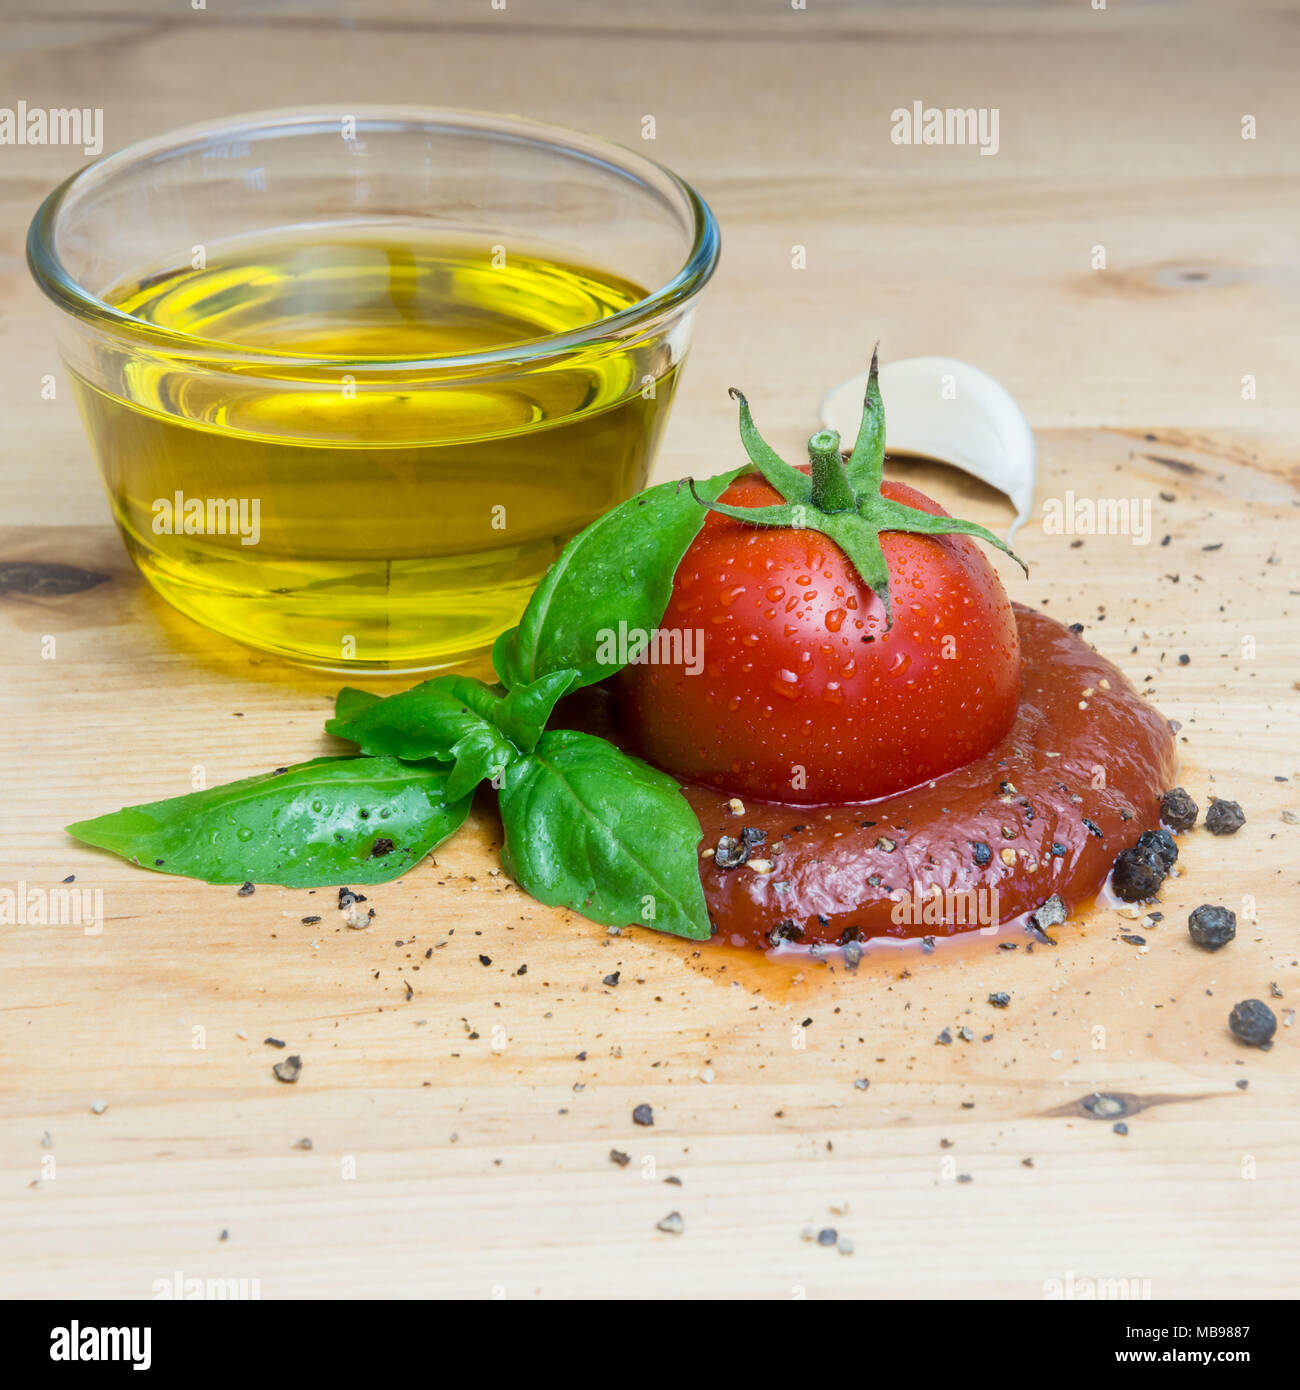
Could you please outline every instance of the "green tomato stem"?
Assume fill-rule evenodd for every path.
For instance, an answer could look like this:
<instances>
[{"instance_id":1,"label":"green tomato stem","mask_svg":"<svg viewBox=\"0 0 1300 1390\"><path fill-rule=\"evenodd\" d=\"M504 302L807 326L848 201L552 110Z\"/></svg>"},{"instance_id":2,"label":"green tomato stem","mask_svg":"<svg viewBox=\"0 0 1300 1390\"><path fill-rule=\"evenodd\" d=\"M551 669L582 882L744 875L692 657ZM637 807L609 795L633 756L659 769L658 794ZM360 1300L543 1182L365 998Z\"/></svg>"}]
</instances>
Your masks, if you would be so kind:
<instances>
[{"instance_id":1,"label":"green tomato stem","mask_svg":"<svg viewBox=\"0 0 1300 1390\"><path fill-rule=\"evenodd\" d=\"M842 463L840 451L840 437L837 431L827 429L812 435L808 442L812 481L811 502L814 509L826 513L835 513L855 510L858 500L849 482Z\"/></svg>"}]
</instances>

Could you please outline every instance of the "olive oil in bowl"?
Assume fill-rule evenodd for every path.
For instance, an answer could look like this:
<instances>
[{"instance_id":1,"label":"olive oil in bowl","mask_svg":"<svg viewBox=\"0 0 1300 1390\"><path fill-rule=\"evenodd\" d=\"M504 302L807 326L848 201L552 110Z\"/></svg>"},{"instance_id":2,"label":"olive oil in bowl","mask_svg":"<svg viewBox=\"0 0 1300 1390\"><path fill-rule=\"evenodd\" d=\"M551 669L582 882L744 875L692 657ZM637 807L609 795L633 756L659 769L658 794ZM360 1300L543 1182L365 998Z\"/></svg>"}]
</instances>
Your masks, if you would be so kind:
<instances>
[{"instance_id":1,"label":"olive oil in bowl","mask_svg":"<svg viewBox=\"0 0 1300 1390\"><path fill-rule=\"evenodd\" d=\"M407 223L399 228L313 227L211 247L191 264L134 277L103 297L138 322L185 335L195 343L194 360L142 346L107 369L73 375L115 514L133 558L153 586L174 606L209 627L253 646L333 669L429 669L464 661L516 621L533 587L571 535L644 485L673 392L680 356L651 324L630 335L587 333L562 351L538 352L539 341L597 324L644 299L644 287L603 271L484 237L447 239Z\"/></svg>"}]
</instances>

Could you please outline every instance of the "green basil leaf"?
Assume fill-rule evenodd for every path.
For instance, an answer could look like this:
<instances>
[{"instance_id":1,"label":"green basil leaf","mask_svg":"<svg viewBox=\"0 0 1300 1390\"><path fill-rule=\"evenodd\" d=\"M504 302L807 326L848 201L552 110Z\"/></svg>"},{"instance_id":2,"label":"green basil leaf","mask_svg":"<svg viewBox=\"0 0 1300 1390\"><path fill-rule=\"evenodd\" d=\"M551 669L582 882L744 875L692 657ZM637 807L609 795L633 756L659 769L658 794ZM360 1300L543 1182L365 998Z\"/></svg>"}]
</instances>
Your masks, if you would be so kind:
<instances>
[{"instance_id":1,"label":"green basil leaf","mask_svg":"<svg viewBox=\"0 0 1300 1390\"><path fill-rule=\"evenodd\" d=\"M499 784L506 768L521 757L520 753L494 725L483 723L459 740L452 751L454 766L447 783L447 794L450 800L469 795L481 781L491 779L495 786Z\"/></svg>"},{"instance_id":2,"label":"green basil leaf","mask_svg":"<svg viewBox=\"0 0 1300 1390\"><path fill-rule=\"evenodd\" d=\"M339 691L335 701L334 722L345 723L356 717L364 709L380 701L382 697L356 688L346 687Z\"/></svg>"},{"instance_id":3,"label":"green basil leaf","mask_svg":"<svg viewBox=\"0 0 1300 1390\"><path fill-rule=\"evenodd\" d=\"M326 730L358 744L365 753L416 761L433 759L454 764L445 793L451 801L466 796L486 777L498 781L505 767L521 755L509 736L516 729L529 739L528 748L534 744L541 729L528 727L527 718L540 714L544 721L562 691L572 680L549 678L534 689L520 690L517 705L508 708L497 692L471 677L444 675L364 707L350 721L329 720ZM501 725L503 711L508 717L504 731Z\"/></svg>"},{"instance_id":4,"label":"green basil leaf","mask_svg":"<svg viewBox=\"0 0 1300 1390\"><path fill-rule=\"evenodd\" d=\"M528 685L521 686L511 691L495 705L491 715L495 724L521 752L530 752L535 746L556 704L577 682L579 673L570 669L549 674Z\"/></svg>"},{"instance_id":5,"label":"green basil leaf","mask_svg":"<svg viewBox=\"0 0 1300 1390\"><path fill-rule=\"evenodd\" d=\"M108 850L151 869L224 884L250 882L295 887L380 883L400 876L461 825L469 811L469 798L453 800L446 795L447 771L384 757L321 758L289 768L163 801L134 806L67 827L69 833L85 843Z\"/></svg>"},{"instance_id":6,"label":"green basil leaf","mask_svg":"<svg viewBox=\"0 0 1300 1390\"><path fill-rule=\"evenodd\" d=\"M347 719L334 718L326 723L326 731L357 744L365 754L390 756L414 762L429 759L452 761L452 749L467 734L483 726L498 698L483 683L466 676L444 675L360 708Z\"/></svg>"},{"instance_id":7,"label":"green basil leaf","mask_svg":"<svg viewBox=\"0 0 1300 1390\"><path fill-rule=\"evenodd\" d=\"M639 924L694 940L705 940L712 934L699 875L697 852L702 833L694 812L673 779L593 735L561 730L543 733L534 751L507 769L499 800L506 838L500 855L503 868L528 892L545 904L567 906L597 922L619 926Z\"/></svg>"},{"instance_id":8,"label":"green basil leaf","mask_svg":"<svg viewBox=\"0 0 1300 1390\"><path fill-rule=\"evenodd\" d=\"M608 634L618 633L620 620L630 629L645 631L655 628L667 607L673 575L703 523L706 512L684 481L670 481L645 490L595 521L570 541L534 592L518 626L502 634L493 647L493 666L504 685L512 690L565 668L578 672L577 686L589 685L608 677L626 663L607 660ZM695 485L700 499L712 503L744 469L737 469Z\"/></svg>"}]
</instances>

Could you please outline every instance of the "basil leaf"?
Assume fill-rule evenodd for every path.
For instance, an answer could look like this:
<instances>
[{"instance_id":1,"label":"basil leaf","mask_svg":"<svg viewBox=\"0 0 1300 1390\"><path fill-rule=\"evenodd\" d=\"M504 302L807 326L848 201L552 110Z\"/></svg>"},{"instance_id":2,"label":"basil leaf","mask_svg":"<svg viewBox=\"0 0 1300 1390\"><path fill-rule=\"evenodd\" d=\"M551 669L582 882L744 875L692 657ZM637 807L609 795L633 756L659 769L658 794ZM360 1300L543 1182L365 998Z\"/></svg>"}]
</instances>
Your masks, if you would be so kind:
<instances>
[{"instance_id":1,"label":"basil leaf","mask_svg":"<svg viewBox=\"0 0 1300 1390\"><path fill-rule=\"evenodd\" d=\"M639 924L697 941L712 935L698 869L697 848L703 834L693 811L671 778L593 735L563 730L543 732L535 750L506 770L499 803L506 836L500 857L503 867L524 889L545 904L567 906L591 919L609 925Z\"/></svg>"},{"instance_id":2,"label":"basil leaf","mask_svg":"<svg viewBox=\"0 0 1300 1390\"><path fill-rule=\"evenodd\" d=\"M626 663L600 659L600 648L609 644L602 634L617 634L620 623L647 632L658 624L666 609L676 568L702 526L706 512L684 481L670 481L645 490L595 521L570 541L534 592L518 626L500 635L492 651L493 666L506 688L513 690L559 670L577 670L577 686L589 685L608 677ZM737 469L695 485L700 499L712 503L744 469Z\"/></svg>"},{"instance_id":3,"label":"basil leaf","mask_svg":"<svg viewBox=\"0 0 1300 1390\"><path fill-rule=\"evenodd\" d=\"M69 826L68 833L85 843L103 848L149 868L223 884L251 882L297 887L380 883L400 876L461 825L469 810L469 799L450 800L446 795L447 771L381 757L319 758L278 773L265 774L164 801L135 806Z\"/></svg>"},{"instance_id":4,"label":"basil leaf","mask_svg":"<svg viewBox=\"0 0 1300 1390\"><path fill-rule=\"evenodd\" d=\"M452 751L454 766L448 778L446 793L450 800L469 795L482 780L490 779L497 785L506 768L521 757L520 752L490 723L482 723L459 740Z\"/></svg>"},{"instance_id":5,"label":"basil leaf","mask_svg":"<svg viewBox=\"0 0 1300 1390\"><path fill-rule=\"evenodd\" d=\"M492 712L493 721L520 751L526 753L534 748L557 702L573 687L579 676L578 672L566 669L549 674L530 684L518 687L497 702Z\"/></svg>"},{"instance_id":6,"label":"basil leaf","mask_svg":"<svg viewBox=\"0 0 1300 1390\"><path fill-rule=\"evenodd\" d=\"M379 701L382 697L367 691L349 687L339 690L335 703L334 721L347 722L356 717L362 710Z\"/></svg>"},{"instance_id":7,"label":"basil leaf","mask_svg":"<svg viewBox=\"0 0 1300 1390\"><path fill-rule=\"evenodd\" d=\"M364 753L417 761L431 758L451 762L454 747L463 737L484 725L497 699L485 685L469 677L446 674L358 709L348 718L335 717L326 723L325 730L359 745Z\"/></svg>"}]
</instances>

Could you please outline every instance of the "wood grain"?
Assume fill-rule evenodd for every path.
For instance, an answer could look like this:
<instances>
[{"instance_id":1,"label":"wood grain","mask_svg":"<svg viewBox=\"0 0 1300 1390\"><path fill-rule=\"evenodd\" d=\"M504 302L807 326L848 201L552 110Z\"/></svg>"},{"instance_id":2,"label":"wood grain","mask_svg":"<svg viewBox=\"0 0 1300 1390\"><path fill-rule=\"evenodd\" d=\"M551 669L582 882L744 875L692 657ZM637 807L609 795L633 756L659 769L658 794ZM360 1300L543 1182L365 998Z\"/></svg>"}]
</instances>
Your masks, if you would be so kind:
<instances>
[{"instance_id":1,"label":"wood grain","mask_svg":"<svg viewBox=\"0 0 1300 1390\"><path fill-rule=\"evenodd\" d=\"M0 885L101 889L104 929L7 924L0 939L0 1295L150 1295L159 1278L257 1279L260 1296L1046 1297L1054 1280L1127 1280L1154 1296L1292 1297L1300 1287L1295 1030L1264 1054L1236 1044L1224 1024L1238 998L1267 998L1283 1019L1300 993L1298 767L1296 341L1295 11L1285 6L906 6L562 5L219 6L83 2L7 20L3 86L34 104L104 106L109 144L232 111L302 102L399 100L517 109L635 143L643 113L658 114L656 155L694 180L719 212L726 244L660 463L662 477L702 470L735 453L726 385L743 384L776 444L796 446L827 386L852 372L876 335L890 354L949 353L986 366L1025 402L1043 454L1037 503L1066 493L1149 501L1153 538L1049 536L1037 519L1017 538L1032 575L1001 568L1014 596L1073 622L1178 721L1184 785L1240 800L1250 821L1231 841L1193 832L1144 950L1119 939L1133 923L1101 909L1062 929L1058 948L1001 952L980 941L927 956L870 958L855 976L811 966L801 974L632 931L619 936L536 904L493 872L491 809L404 881L372 890L372 928L345 929L327 894L262 888L251 897L149 875L74 845L59 827L94 811L189 789L197 765L211 784L324 751L320 725L336 682L235 648L172 614L147 591L120 550L21 250L27 217L46 188L83 161L78 151L0 148L0 407L8 426L0 563L68 564L107 578L76 593L0 592L8 795L0 806ZM1001 107L1001 152L891 146L888 112L913 102ZM995 494L947 469L896 461L895 470L976 519L1003 525L1010 511ZM1239 939L1212 957L1187 941L1185 914L1203 900L1235 907ZM1127 1137L1080 1106L1097 1090L1133 1096ZM851 1256L800 1239L826 1225L854 1240ZM296 1086L271 1077L286 1050L304 1059ZM965 1025L976 1040L936 1046L939 1031ZM679 1237L655 1229L673 1209L686 1221ZM1108 247L1108 270L1088 269L1093 245ZM652 1129L631 1123L638 1103L654 1107Z\"/></svg>"}]
</instances>

